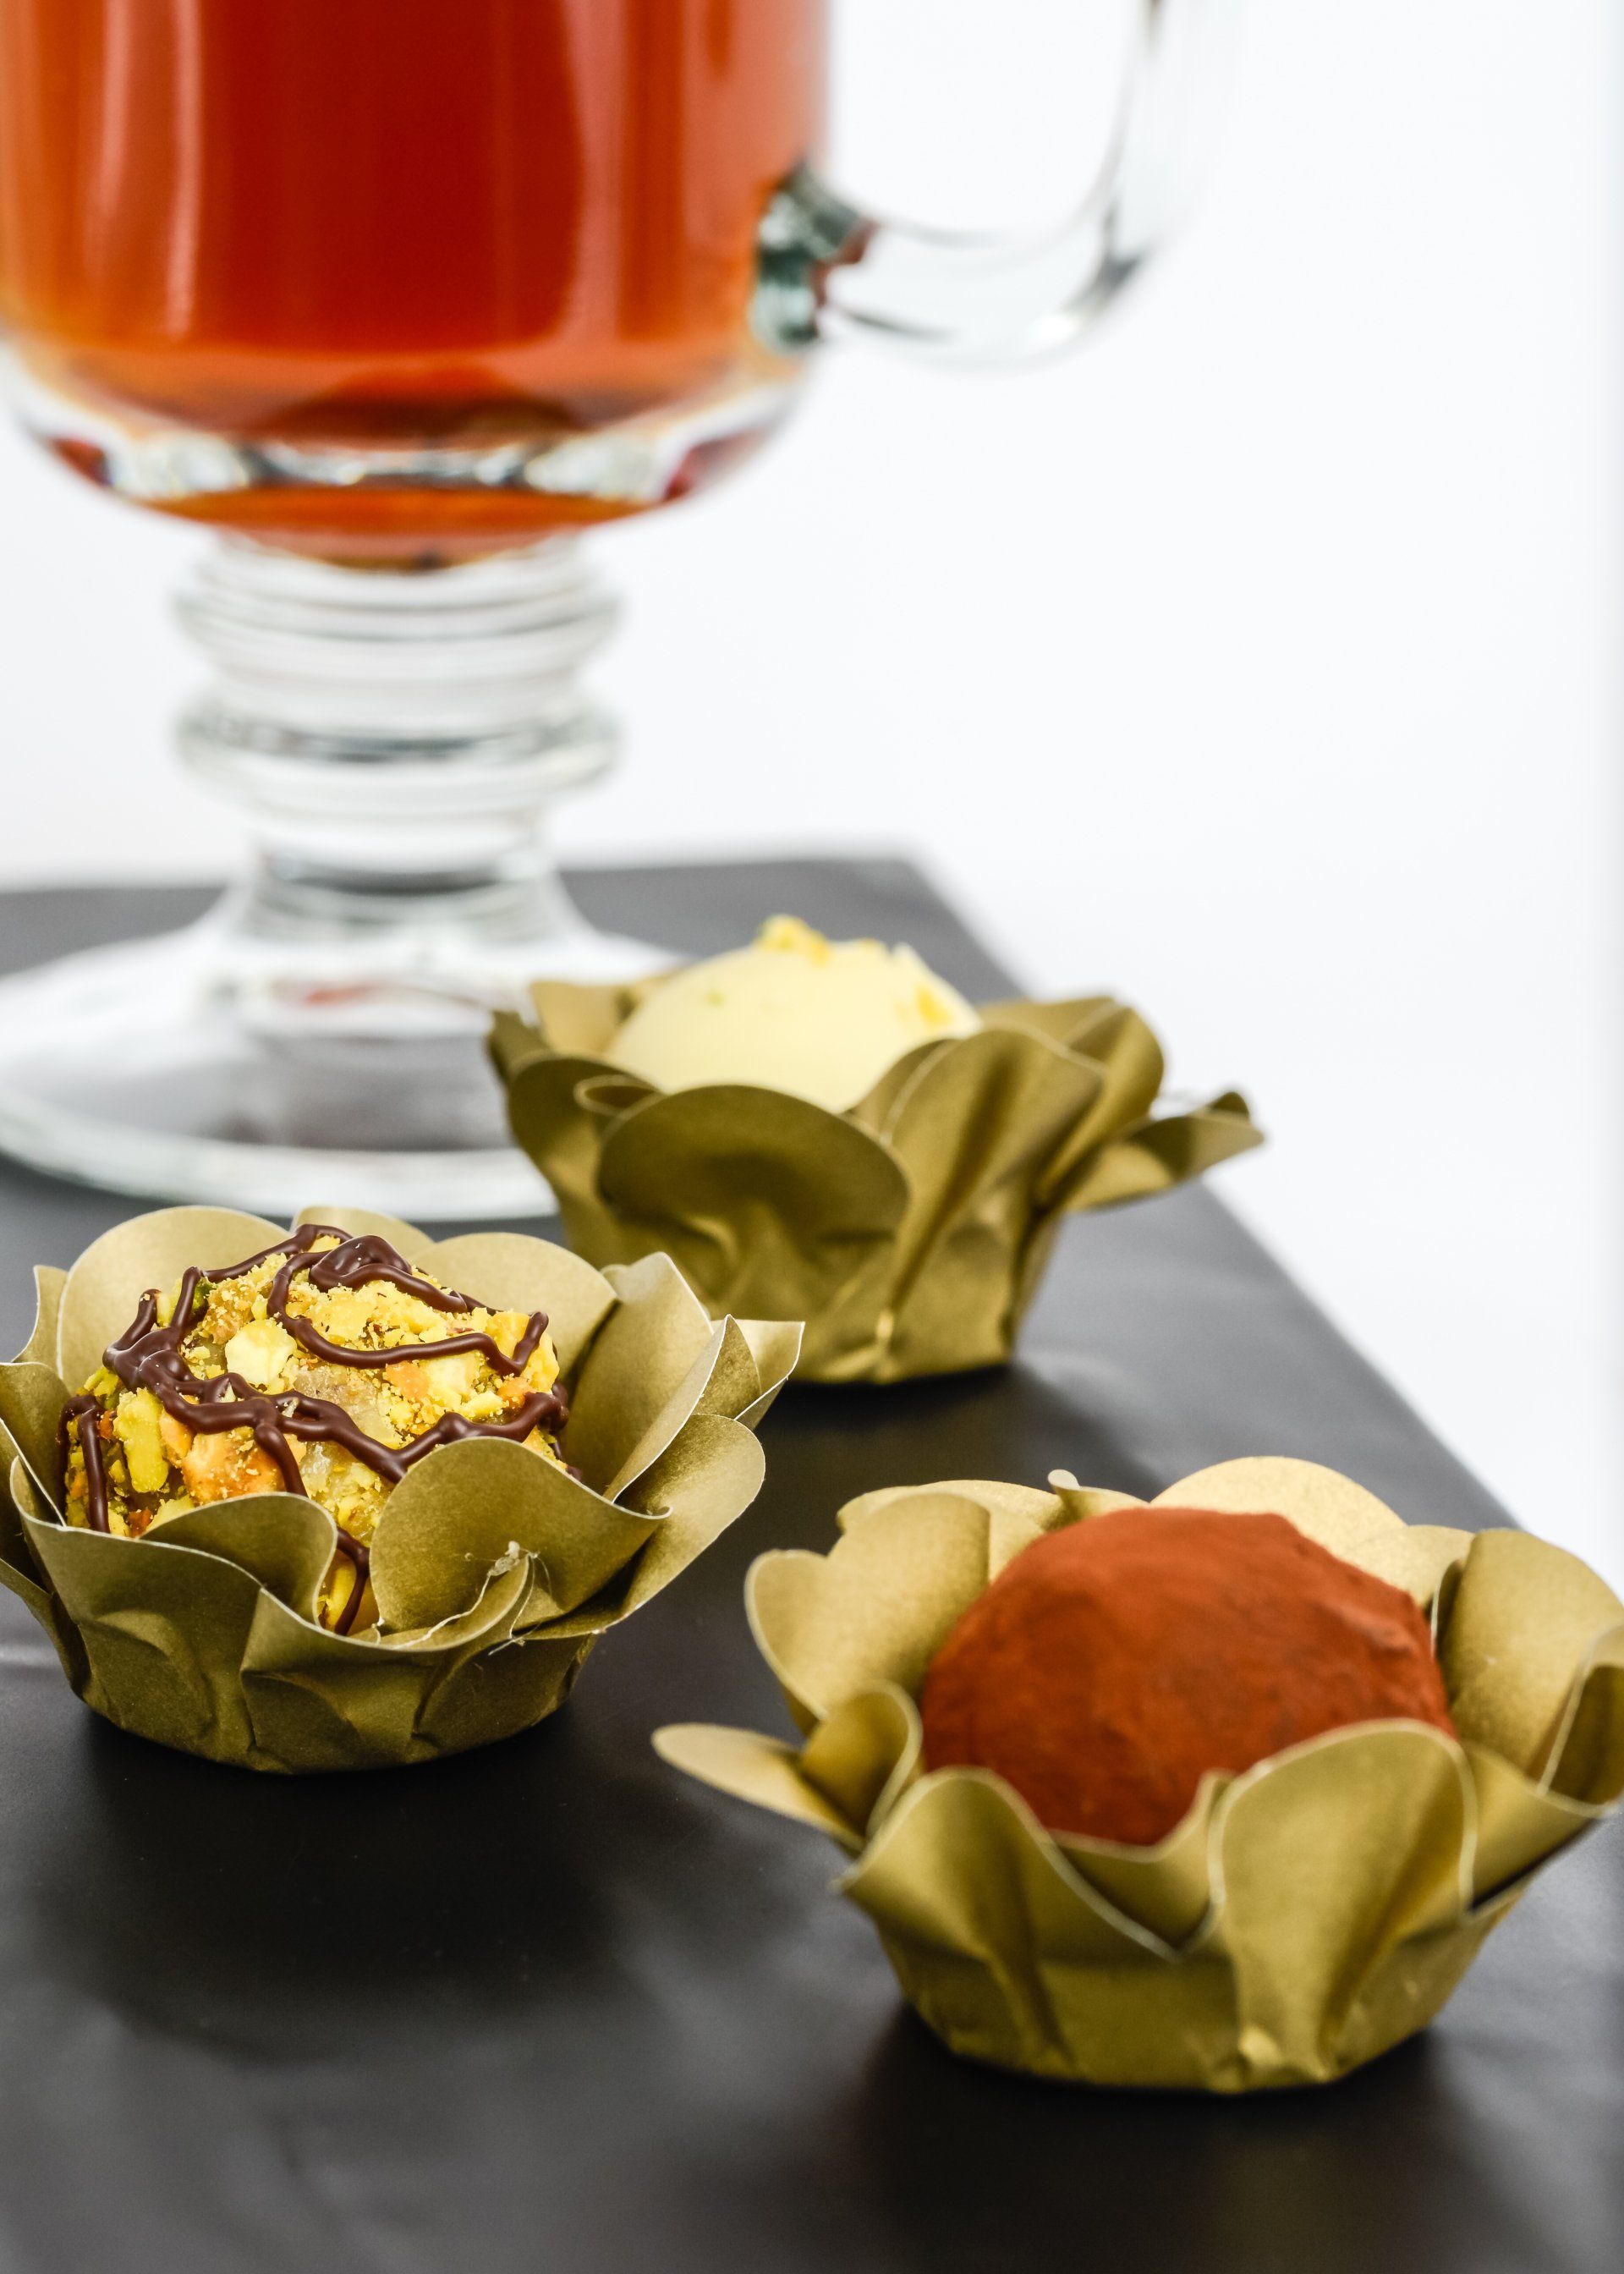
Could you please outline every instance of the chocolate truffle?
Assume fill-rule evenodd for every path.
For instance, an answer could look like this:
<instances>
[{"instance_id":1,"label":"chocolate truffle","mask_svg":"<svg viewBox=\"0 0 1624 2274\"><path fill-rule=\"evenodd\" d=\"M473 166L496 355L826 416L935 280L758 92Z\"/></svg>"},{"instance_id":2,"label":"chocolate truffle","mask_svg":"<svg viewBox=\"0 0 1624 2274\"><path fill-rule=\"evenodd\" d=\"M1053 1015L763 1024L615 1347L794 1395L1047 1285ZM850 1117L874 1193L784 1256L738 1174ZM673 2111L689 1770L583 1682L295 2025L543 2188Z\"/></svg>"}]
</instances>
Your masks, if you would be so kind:
<instances>
[{"instance_id":1,"label":"chocolate truffle","mask_svg":"<svg viewBox=\"0 0 1624 2274\"><path fill-rule=\"evenodd\" d=\"M1138 1846L1156 1843L1180 1823L1207 1771L1240 1773L1278 1751L1342 1725L1392 1719L1418 1721L1453 1736L1447 1700L1425 1619L1408 1594L1332 1555L1278 1515L1154 1509L1115 1512L1046 1536L1019 1555L962 1617L931 1664L921 1701L928 1767L980 1766L1002 1775L1049 1830Z\"/></svg>"},{"instance_id":2,"label":"chocolate truffle","mask_svg":"<svg viewBox=\"0 0 1624 2274\"><path fill-rule=\"evenodd\" d=\"M368 1607L368 1549L388 1494L416 1462L439 1445L477 1434L509 1438L561 1465L558 1439L567 1412L556 1389L560 1365L545 1316L488 1308L417 1271L385 1240L312 1225L229 1269L192 1269L167 1293L154 1290L64 1416L65 1504L69 1523L139 1539L195 1507L272 1492L307 1495L335 1518L340 1547L320 1604L324 1623L350 1632Z\"/></svg>"}]
</instances>

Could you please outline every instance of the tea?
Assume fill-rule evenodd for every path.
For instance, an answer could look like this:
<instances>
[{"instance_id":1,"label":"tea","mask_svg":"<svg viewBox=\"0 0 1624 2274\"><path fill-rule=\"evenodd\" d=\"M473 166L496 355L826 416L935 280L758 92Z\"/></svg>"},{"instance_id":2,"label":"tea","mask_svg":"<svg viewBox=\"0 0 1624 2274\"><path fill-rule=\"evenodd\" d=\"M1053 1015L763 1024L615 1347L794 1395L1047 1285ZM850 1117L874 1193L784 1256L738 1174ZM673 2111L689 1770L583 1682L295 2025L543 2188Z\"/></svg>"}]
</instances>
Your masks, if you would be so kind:
<instances>
[{"instance_id":1,"label":"tea","mask_svg":"<svg viewBox=\"0 0 1624 2274\"><path fill-rule=\"evenodd\" d=\"M748 330L757 230L773 186L816 148L823 121L825 0L0 0L0 312L26 371L54 395L152 432L177 429L293 455L286 478L162 500L172 508L335 553L513 541L627 508L586 486L574 497L401 471L380 486L311 472L311 453L464 454L547 446L780 378ZM672 486L703 475L703 456Z\"/></svg>"}]
</instances>

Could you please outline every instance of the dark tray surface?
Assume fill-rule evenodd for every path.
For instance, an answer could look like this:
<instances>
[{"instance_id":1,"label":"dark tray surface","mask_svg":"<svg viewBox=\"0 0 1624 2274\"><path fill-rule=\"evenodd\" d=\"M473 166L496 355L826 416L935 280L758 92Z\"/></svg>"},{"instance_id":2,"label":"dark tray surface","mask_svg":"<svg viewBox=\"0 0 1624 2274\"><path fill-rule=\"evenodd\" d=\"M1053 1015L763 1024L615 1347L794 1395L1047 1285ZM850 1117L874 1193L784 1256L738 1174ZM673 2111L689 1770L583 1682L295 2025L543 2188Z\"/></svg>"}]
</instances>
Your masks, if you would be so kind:
<instances>
[{"instance_id":1,"label":"dark tray surface","mask_svg":"<svg viewBox=\"0 0 1624 2274\"><path fill-rule=\"evenodd\" d=\"M743 1628L742 1572L765 1544L828 1546L838 1502L873 1484L981 1473L1039 1481L1053 1465L1136 1491L1239 1452L1295 1451L1346 1468L1418 1517L1480 1528L1505 1516L1212 1195L1199 1192L1071 1227L1014 1371L881 1392L792 1390L767 1424L768 1490L726 1541L594 1659L568 1709L534 1735L485 1754L396 1775L286 1783L216 1770L126 1738L84 1713L19 1606L0 1602L0 2258L5 2274L443 2274L556 2268L565 2274L940 2274L1098 2263L1120 2274L1601 2274L1619 2263L1624 2228L1624 1871L1615 1835L1603 1834L1537 1886L1429 2035L1333 2090L1237 2102L1065 2091L956 2063L903 2008L867 1923L827 1893L836 1853L817 1839L702 1792L661 1767L646 1741L661 1721L709 1718L775 1728L782 1712ZM590 914L695 950L722 945L780 907L838 930L906 937L971 992L1000 990L1003 978L913 870L883 862L755 864L579 877ZM125 1205L0 1166L0 1329L26 1332L27 1264L70 1257ZM0 902L0 968L190 914L195 894L18 894Z\"/></svg>"}]
</instances>

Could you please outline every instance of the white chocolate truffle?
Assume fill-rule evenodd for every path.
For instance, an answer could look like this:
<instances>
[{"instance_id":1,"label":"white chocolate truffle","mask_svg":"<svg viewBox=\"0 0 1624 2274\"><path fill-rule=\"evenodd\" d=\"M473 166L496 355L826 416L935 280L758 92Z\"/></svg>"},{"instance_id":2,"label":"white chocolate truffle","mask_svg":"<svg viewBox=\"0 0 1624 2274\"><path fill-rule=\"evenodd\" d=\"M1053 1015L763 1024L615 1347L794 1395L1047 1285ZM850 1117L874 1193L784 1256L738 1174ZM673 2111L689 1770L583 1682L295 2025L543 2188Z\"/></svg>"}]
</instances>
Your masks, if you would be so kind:
<instances>
[{"instance_id":1,"label":"white chocolate truffle","mask_svg":"<svg viewBox=\"0 0 1624 2274\"><path fill-rule=\"evenodd\" d=\"M796 919L778 916L765 925L753 945L690 968L658 987L622 1025L607 1052L616 1064L666 1092L716 1084L741 1084L785 1091L839 1113L856 1104L900 1057L921 1044L974 1034L981 1024L972 1006L906 945L892 948L873 939L833 943Z\"/></svg>"}]
</instances>

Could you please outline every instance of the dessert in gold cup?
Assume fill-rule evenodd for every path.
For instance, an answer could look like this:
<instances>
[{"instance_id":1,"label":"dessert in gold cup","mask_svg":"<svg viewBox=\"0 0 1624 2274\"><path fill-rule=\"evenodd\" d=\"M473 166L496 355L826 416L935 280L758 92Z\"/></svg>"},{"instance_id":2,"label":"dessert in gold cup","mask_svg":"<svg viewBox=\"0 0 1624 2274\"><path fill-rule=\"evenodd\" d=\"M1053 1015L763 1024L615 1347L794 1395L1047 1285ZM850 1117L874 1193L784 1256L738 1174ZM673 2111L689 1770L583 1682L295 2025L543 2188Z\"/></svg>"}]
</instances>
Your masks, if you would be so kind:
<instances>
[{"instance_id":1,"label":"dessert in gold cup","mask_svg":"<svg viewBox=\"0 0 1624 2274\"><path fill-rule=\"evenodd\" d=\"M665 1252L718 1315L794 1315L808 1322L801 1378L879 1383L1007 1362L1065 1217L1168 1192L1262 1141L1238 1093L1167 1111L1162 1046L1139 1014L1109 996L972 1005L906 945L827 938L797 918L776 916L748 946L624 987L536 983L529 1015L500 1013L491 1040L516 1140L552 1183L573 1248L600 1268Z\"/></svg>"},{"instance_id":2,"label":"dessert in gold cup","mask_svg":"<svg viewBox=\"0 0 1624 2274\"><path fill-rule=\"evenodd\" d=\"M558 1246L513 1231L431 1239L406 1222L327 1206L306 1209L291 1229L233 1211L178 1207L137 1216L106 1231L66 1270L39 1267L35 1326L15 1361L0 1366L0 1441L11 1517L0 1531L0 1581L41 1623L79 1698L124 1730L215 1761L284 1774L405 1766L499 1741L555 1712L598 1644L676 1580L752 1502L764 1473L755 1431L796 1361L801 1331L793 1321L711 1317L667 1257L602 1273Z\"/></svg>"},{"instance_id":3,"label":"dessert in gold cup","mask_svg":"<svg viewBox=\"0 0 1624 2274\"><path fill-rule=\"evenodd\" d=\"M556 1436L568 1416L545 1314L490 1309L413 1267L387 1240L313 1224L226 1269L190 1269L168 1292L147 1291L133 1320L63 1414L66 1517L71 1524L136 1539L195 1508L270 1492L307 1495L335 1518L340 1549L320 1600L322 1623L344 1633L366 1622L368 1551L387 1495L416 1463L440 1446L477 1436L509 1440L562 1465Z\"/></svg>"},{"instance_id":4,"label":"dessert in gold cup","mask_svg":"<svg viewBox=\"0 0 1624 2274\"><path fill-rule=\"evenodd\" d=\"M1408 1524L1352 1480L1297 1459L1229 1461L1185 1478L1149 1505L1056 1472L1048 1492L989 1480L877 1490L846 1506L829 1555L778 1551L757 1559L746 1588L750 1625L800 1734L793 1742L690 1724L658 1733L664 1757L706 1782L831 1834L851 1859L838 1887L874 1922L905 1995L948 2045L969 2057L1069 2082L1244 2092L1340 2078L1428 2025L1537 1872L1615 1809L1624 1790L1624 1604L1575 1557L1525 1534Z\"/></svg>"}]
</instances>

